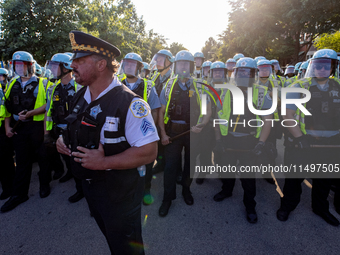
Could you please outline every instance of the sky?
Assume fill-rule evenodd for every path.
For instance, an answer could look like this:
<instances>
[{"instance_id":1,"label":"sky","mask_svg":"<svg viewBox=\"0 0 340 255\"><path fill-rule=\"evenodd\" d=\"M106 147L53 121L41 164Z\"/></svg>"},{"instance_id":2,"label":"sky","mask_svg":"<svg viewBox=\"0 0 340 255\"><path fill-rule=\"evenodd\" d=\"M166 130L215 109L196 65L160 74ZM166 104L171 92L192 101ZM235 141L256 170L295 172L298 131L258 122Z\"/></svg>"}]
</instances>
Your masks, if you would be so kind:
<instances>
[{"instance_id":1,"label":"sky","mask_svg":"<svg viewBox=\"0 0 340 255\"><path fill-rule=\"evenodd\" d=\"M226 0L195 0L173 0L169 1L159 0L132 0L132 2L135 6L138 17L142 16L146 24L146 31L153 29L153 31L162 35L169 40L167 40L168 47L173 42L181 43L192 53L200 51L210 36L217 40L219 35L227 28L228 22L228 13L231 9Z\"/></svg>"}]
</instances>

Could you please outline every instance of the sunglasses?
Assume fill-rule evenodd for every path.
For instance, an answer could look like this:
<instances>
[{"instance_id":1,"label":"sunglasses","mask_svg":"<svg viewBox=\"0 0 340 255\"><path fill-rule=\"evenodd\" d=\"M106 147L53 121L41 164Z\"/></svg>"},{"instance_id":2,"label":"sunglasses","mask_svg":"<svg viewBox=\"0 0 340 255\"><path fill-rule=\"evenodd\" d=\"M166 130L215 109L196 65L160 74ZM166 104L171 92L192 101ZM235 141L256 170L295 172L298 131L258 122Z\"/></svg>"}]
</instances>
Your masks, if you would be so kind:
<instances>
[{"instance_id":1,"label":"sunglasses","mask_svg":"<svg viewBox=\"0 0 340 255\"><path fill-rule=\"evenodd\" d=\"M318 70L322 70L320 69L325 68L323 69L328 71L331 70L331 64L329 63L325 64L320 63L316 64L315 65L315 69Z\"/></svg>"}]
</instances>

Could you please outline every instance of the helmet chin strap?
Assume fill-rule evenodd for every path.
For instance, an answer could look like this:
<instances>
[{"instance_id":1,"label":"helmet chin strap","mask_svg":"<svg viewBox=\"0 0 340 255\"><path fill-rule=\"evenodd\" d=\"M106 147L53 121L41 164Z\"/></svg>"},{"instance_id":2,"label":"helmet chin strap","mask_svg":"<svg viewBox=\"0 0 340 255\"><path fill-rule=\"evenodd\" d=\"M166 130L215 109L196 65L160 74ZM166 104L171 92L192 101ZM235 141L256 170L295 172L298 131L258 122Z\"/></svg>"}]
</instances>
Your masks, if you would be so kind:
<instances>
[{"instance_id":1,"label":"helmet chin strap","mask_svg":"<svg viewBox=\"0 0 340 255\"><path fill-rule=\"evenodd\" d=\"M170 64L162 69L158 69L158 70L160 73L164 71L166 69L172 65L171 61Z\"/></svg>"}]
</instances>

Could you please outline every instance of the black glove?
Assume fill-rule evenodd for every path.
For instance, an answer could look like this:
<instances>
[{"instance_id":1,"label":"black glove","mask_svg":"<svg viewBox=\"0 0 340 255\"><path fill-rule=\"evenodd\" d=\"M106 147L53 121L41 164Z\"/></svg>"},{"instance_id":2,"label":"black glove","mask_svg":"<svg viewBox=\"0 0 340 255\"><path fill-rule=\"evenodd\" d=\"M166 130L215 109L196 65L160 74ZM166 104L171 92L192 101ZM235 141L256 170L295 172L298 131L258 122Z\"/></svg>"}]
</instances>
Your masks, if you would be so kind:
<instances>
[{"instance_id":1,"label":"black glove","mask_svg":"<svg viewBox=\"0 0 340 255\"><path fill-rule=\"evenodd\" d=\"M310 147L310 143L307 135L302 135L302 136L295 138L294 139L296 144L299 149L309 149Z\"/></svg>"},{"instance_id":2,"label":"black glove","mask_svg":"<svg viewBox=\"0 0 340 255\"><path fill-rule=\"evenodd\" d=\"M266 148L267 154L274 159L276 158L278 153L277 154L277 150L276 148L272 142L266 142L265 146Z\"/></svg>"},{"instance_id":3,"label":"black glove","mask_svg":"<svg viewBox=\"0 0 340 255\"><path fill-rule=\"evenodd\" d=\"M216 144L213 150L214 154L223 153L225 152L225 149L223 144L222 139L220 139L216 141Z\"/></svg>"},{"instance_id":4,"label":"black glove","mask_svg":"<svg viewBox=\"0 0 340 255\"><path fill-rule=\"evenodd\" d=\"M256 145L252 151L252 153L256 155L257 156L261 155L264 151L265 149L265 143L261 141L259 141Z\"/></svg>"},{"instance_id":5,"label":"black glove","mask_svg":"<svg viewBox=\"0 0 340 255\"><path fill-rule=\"evenodd\" d=\"M55 141L50 134L45 134L44 137L44 144L48 146L54 146L56 141Z\"/></svg>"}]
</instances>

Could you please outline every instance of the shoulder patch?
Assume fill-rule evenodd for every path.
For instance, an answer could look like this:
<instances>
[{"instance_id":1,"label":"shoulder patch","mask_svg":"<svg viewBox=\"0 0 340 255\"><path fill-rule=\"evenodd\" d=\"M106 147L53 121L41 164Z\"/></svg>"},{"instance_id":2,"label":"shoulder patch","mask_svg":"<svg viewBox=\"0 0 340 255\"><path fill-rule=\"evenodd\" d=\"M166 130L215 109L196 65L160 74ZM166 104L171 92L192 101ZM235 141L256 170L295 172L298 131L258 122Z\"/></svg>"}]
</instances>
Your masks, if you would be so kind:
<instances>
[{"instance_id":1,"label":"shoulder patch","mask_svg":"<svg viewBox=\"0 0 340 255\"><path fill-rule=\"evenodd\" d=\"M141 130L144 137L148 132L155 132L155 129L151 122L150 122L144 118L140 127Z\"/></svg>"},{"instance_id":2,"label":"shoulder patch","mask_svg":"<svg viewBox=\"0 0 340 255\"><path fill-rule=\"evenodd\" d=\"M144 102L140 100L137 100L131 103L129 108L132 113L134 117L138 118L142 118L148 116L149 112L149 110L145 103Z\"/></svg>"}]
</instances>

